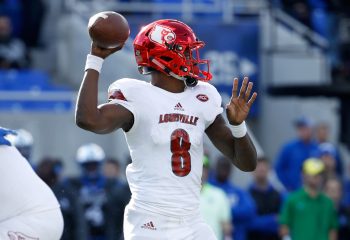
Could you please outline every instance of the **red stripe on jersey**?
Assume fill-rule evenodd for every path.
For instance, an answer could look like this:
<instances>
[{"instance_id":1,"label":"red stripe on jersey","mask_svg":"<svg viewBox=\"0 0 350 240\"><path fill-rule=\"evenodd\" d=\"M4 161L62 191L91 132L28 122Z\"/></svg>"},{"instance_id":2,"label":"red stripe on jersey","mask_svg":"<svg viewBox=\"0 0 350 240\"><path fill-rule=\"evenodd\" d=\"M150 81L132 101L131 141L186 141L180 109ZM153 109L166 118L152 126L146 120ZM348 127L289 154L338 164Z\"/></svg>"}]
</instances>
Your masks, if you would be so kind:
<instances>
[{"instance_id":1,"label":"red stripe on jersey","mask_svg":"<svg viewBox=\"0 0 350 240\"><path fill-rule=\"evenodd\" d=\"M109 93L108 99L110 100L117 99L125 101L127 101L127 100L123 94L120 89L115 89L117 90L113 90L110 92Z\"/></svg>"}]
</instances>

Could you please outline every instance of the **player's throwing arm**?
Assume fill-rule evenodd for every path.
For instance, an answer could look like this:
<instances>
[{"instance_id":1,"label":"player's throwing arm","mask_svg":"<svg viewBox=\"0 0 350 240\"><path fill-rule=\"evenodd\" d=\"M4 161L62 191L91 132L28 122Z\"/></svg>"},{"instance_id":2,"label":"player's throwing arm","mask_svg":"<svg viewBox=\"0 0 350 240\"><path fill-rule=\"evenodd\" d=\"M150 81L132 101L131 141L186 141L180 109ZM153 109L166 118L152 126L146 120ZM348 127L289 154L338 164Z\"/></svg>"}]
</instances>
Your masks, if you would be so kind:
<instances>
[{"instance_id":1,"label":"player's throwing arm","mask_svg":"<svg viewBox=\"0 0 350 240\"><path fill-rule=\"evenodd\" d=\"M108 11L99 13L91 17L88 26L89 34L92 40L91 49L86 61L84 77L79 92L76 109L76 124L80 127L86 130L101 134L109 133L116 129L121 128L125 130L129 129L132 125L133 121L133 115L127 110L120 105L110 104L104 104L98 107L98 84L99 74L101 70L104 59L110 55L120 50L124 46L125 42L129 36L130 32L127 20L121 15L117 13Z\"/></svg>"}]
</instances>

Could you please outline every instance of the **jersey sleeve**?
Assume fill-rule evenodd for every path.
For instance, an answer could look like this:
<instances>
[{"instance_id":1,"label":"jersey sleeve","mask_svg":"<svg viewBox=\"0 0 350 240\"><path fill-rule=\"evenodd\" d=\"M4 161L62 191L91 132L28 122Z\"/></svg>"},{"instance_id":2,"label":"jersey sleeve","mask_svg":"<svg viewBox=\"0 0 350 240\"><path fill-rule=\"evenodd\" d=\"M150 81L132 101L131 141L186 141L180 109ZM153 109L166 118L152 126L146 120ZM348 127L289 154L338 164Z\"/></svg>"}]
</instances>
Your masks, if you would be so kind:
<instances>
[{"instance_id":1,"label":"jersey sleeve","mask_svg":"<svg viewBox=\"0 0 350 240\"><path fill-rule=\"evenodd\" d=\"M134 93L138 91L134 89L136 85L137 85L136 80L125 78L124 78L122 79L117 80L110 85L108 89L108 102L113 104L117 104L122 106L129 110L133 115L134 117L134 126L137 121L138 117L138 116L136 108L137 108L136 101L136 99L133 94Z\"/></svg>"},{"instance_id":2,"label":"jersey sleeve","mask_svg":"<svg viewBox=\"0 0 350 240\"><path fill-rule=\"evenodd\" d=\"M222 100L221 96L215 87L210 84L207 84L207 89L209 100L209 107L205 112L206 128L210 126L213 123L217 116L223 112L222 104Z\"/></svg>"}]
</instances>

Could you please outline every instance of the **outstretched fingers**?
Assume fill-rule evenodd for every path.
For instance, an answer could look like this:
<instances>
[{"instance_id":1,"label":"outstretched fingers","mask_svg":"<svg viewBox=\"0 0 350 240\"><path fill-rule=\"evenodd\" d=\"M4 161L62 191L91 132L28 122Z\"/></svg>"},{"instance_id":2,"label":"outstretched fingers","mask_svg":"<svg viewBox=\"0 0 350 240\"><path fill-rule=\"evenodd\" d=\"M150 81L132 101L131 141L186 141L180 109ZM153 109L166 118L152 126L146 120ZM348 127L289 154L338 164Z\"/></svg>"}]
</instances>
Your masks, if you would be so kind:
<instances>
[{"instance_id":1,"label":"outstretched fingers","mask_svg":"<svg viewBox=\"0 0 350 240\"><path fill-rule=\"evenodd\" d=\"M248 102L252 89L253 85L253 82L249 82L248 85L247 90L246 88L245 97L244 95L245 102Z\"/></svg>"},{"instance_id":2,"label":"outstretched fingers","mask_svg":"<svg viewBox=\"0 0 350 240\"><path fill-rule=\"evenodd\" d=\"M247 104L247 105L250 109L255 100L257 96L257 94L258 93L254 92L249 100Z\"/></svg>"},{"instance_id":3,"label":"outstretched fingers","mask_svg":"<svg viewBox=\"0 0 350 240\"><path fill-rule=\"evenodd\" d=\"M234 78L233 84L231 101L232 101L237 98L241 100L240 101L241 103L245 102L249 108L251 107L255 100L257 96L257 94L255 91L251 96L251 94L253 87L253 82L249 82L249 78L248 77L244 77L241 88L240 88L238 96L237 97L238 89L238 85L239 81L238 78Z\"/></svg>"},{"instance_id":4,"label":"outstretched fingers","mask_svg":"<svg viewBox=\"0 0 350 240\"><path fill-rule=\"evenodd\" d=\"M246 90L248 82L248 77L244 77L240 91L239 96L237 97L242 98L244 98L244 94Z\"/></svg>"},{"instance_id":5,"label":"outstretched fingers","mask_svg":"<svg viewBox=\"0 0 350 240\"><path fill-rule=\"evenodd\" d=\"M234 78L233 86L232 91L232 95L231 99L234 98L238 97L237 96L238 86L238 78Z\"/></svg>"}]
</instances>

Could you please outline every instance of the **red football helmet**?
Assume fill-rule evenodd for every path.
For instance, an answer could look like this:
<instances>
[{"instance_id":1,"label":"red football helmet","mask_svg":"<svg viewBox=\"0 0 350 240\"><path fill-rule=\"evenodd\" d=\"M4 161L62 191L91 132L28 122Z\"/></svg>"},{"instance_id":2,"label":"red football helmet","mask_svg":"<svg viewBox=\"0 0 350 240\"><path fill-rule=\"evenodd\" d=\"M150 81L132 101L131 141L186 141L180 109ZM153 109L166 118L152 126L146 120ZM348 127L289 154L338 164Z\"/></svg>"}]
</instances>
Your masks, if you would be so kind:
<instances>
[{"instance_id":1,"label":"red football helmet","mask_svg":"<svg viewBox=\"0 0 350 240\"><path fill-rule=\"evenodd\" d=\"M198 40L191 28L182 22L170 19L163 19L151 23L141 29L134 41L134 52L140 73L145 74L150 73L150 70L155 69L185 82L187 86L195 86L199 80L204 81L209 81L212 77L209 71L209 61L200 59L198 50L204 46L204 42ZM207 70L205 71L200 69L198 64L206 64Z\"/></svg>"}]
</instances>

